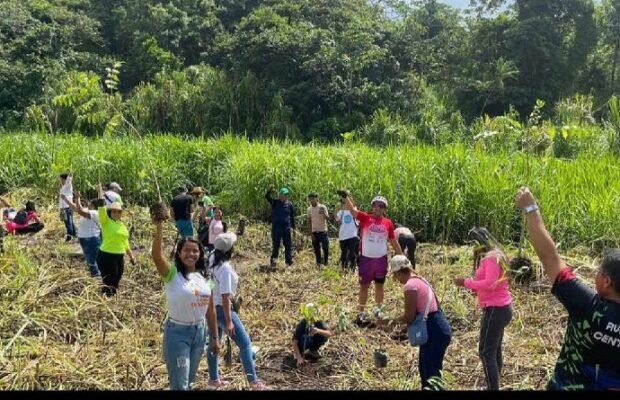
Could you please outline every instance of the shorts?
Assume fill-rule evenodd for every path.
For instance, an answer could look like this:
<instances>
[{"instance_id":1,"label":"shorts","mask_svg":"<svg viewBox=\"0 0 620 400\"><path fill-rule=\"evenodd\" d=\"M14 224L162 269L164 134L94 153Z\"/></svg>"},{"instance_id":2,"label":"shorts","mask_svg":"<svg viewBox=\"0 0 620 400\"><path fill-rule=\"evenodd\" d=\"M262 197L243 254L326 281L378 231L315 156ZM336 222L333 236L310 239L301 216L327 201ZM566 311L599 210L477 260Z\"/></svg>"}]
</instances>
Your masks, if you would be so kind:
<instances>
[{"instance_id":1,"label":"shorts","mask_svg":"<svg viewBox=\"0 0 620 400\"><path fill-rule=\"evenodd\" d=\"M176 220L175 223L179 233L180 234L182 238L188 237L192 237L194 233L193 234L193 230L192 221L190 220L180 219L182 220Z\"/></svg>"},{"instance_id":2,"label":"shorts","mask_svg":"<svg viewBox=\"0 0 620 400\"><path fill-rule=\"evenodd\" d=\"M367 285L374 281L380 284L386 283L384 282L388 272L388 256L387 255L377 258L371 258L363 256L359 256L359 266L358 270L359 276L359 283L363 285Z\"/></svg>"}]
</instances>

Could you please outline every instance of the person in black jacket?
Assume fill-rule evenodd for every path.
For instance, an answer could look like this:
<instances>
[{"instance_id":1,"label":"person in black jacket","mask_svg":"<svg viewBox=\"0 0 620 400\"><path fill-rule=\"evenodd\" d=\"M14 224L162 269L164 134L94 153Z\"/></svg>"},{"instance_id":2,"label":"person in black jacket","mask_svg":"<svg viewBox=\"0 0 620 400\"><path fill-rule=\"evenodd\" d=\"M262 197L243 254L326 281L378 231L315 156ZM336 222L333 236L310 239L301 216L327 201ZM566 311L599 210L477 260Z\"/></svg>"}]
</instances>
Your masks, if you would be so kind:
<instances>
[{"instance_id":1,"label":"person in black jacket","mask_svg":"<svg viewBox=\"0 0 620 400\"><path fill-rule=\"evenodd\" d=\"M271 186L267 192L265 197L272 207L272 213L271 217L272 223L272 245L271 264L273 265L277 262L281 240L284 244L285 252L285 262L289 268L293 263L291 232L295 230L295 213L293 205L289 200L289 192L288 188L281 188L278 193L278 198L274 198L275 187Z\"/></svg>"}]
</instances>

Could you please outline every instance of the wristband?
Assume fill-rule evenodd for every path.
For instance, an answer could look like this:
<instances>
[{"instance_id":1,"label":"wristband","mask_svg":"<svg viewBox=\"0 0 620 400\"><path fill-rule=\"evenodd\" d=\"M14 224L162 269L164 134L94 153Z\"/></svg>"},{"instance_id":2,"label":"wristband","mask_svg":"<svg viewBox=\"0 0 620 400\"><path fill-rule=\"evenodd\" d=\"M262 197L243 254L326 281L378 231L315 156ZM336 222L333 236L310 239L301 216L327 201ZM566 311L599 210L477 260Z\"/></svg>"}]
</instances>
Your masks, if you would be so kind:
<instances>
[{"instance_id":1,"label":"wristband","mask_svg":"<svg viewBox=\"0 0 620 400\"><path fill-rule=\"evenodd\" d=\"M538 210L539 210L539 206L537 204L534 204L526 206L523 210L525 214L529 214Z\"/></svg>"}]
</instances>

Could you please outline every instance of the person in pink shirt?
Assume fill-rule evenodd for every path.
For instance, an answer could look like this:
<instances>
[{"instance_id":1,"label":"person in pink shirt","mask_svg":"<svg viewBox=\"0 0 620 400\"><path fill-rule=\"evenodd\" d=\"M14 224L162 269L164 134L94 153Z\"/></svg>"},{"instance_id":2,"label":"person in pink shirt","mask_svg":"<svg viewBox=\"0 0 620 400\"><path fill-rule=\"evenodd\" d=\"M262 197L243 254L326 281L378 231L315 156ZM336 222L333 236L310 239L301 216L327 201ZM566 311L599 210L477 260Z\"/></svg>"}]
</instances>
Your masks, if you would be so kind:
<instances>
[{"instance_id":1,"label":"person in pink shirt","mask_svg":"<svg viewBox=\"0 0 620 400\"><path fill-rule=\"evenodd\" d=\"M39 233L44 227L44 225L36 212L35 203L32 201L27 201L24 209L19 211L13 220L6 222L6 228L9 234L18 235ZM24 216L20 217L23 212Z\"/></svg>"},{"instance_id":2,"label":"person in pink shirt","mask_svg":"<svg viewBox=\"0 0 620 400\"><path fill-rule=\"evenodd\" d=\"M214 216L211 220L209 224L208 243L208 249L210 252L214 250L214 245L215 241L220 234L227 232L227 224L223 220L223 214L222 210L220 206L214 206Z\"/></svg>"},{"instance_id":3,"label":"person in pink shirt","mask_svg":"<svg viewBox=\"0 0 620 400\"><path fill-rule=\"evenodd\" d=\"M414 271L411 261L405 255L396 255L390 261L393 279L403 285L404 299L404 312L401 317L391 321L392 323L409 325L413 323L419 314L425 315L428 337L426 343L420 345L418 366L423 389L443 389L442 373L443 367L443 361L452 336L452 329L440 307L433 289L427 281Z\"/></svg>"},{"instance_id":4,"label":"person in pink shirt","mask_svg":"<svg viewBox=\"0 0 620 400\"><path fill-rule=\"evenodd\" d=\"M455 284L474 291L477 296L479 305L483 312L481 324L479 344L479 354L484 370L487 390L499 390L500 384L500 378L503 361L501 348L505 328L510 322L513 316L512 301L509 286L509 276L503 267L508 261L506 256L497 242L485 228L475 228L470 231L469 237L479 244L474 251L475 278L455 278Z\"/></svg>"},{"instance_id":5,"label":"person in pink shirt","mask_svg":"<svg viewBox=\"0 0 620 400\"><path fill-rule=\"evenodd\" d=\"M365 311L370 284L374 282L375 296L375 306L372 313L378 320L382 320L384 315L382 309L382 305L384 298L384 285L388 271L388 242L396 254L403 254L395 235L393 222L386 215L388 205L387 200L381 196L376 196L371 203L373 212L367 213L359 210L353 202L348 191L339 189L338 194L343 198L345 207L359 223L361 236L359 265L358 267L360 288L358 294L358 315L354 323L361 327L369 326L371 322L367 318Z\"/></svg>"}]
</instances>

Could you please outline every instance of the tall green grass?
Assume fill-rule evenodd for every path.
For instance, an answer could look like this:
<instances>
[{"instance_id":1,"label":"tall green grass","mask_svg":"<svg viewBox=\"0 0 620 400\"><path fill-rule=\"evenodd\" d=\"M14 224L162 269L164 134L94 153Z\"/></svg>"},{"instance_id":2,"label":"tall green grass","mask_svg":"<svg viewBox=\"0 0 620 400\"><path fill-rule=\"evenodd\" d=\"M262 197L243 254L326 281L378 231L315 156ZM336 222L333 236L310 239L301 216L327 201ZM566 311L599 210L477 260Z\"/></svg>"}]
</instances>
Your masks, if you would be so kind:
<instances>
[{"instance_id":1,"label":"tall green grass","mask_svg":"<svg viewBox=\"0 0 620 400\"><path fill-rule=\"evenodd\" d=\"M156 197L152 170L157 174L164 195L168 199L180 184L194 184L210 188L221 205L229 212L238 212L252 218L263 218L268 215L268 205L263 198L267 185L289 186L299 214L305 212L307 192L317 191L331 209L338 200L334 190L341 187L348 188L359 205L367 209L373 196L381 194L389 198L389 215L397 221L411 226L423 240L461 242L473 225L485 225L503 241L517 240L520 217L513 204L513 196L520 185L528 184L539 199L548 226L555 237L567 246L582 244L598 247L620 245L620 161L614 156L582 156L570 161L547 158L532 158L529 182L525 182L527 159L523 153L487 153L481 150L460 145L439 147L419 146L376 148L360 144L324 145L302 145L279 142L249 142L242 138L227 136L212 140L189 139L163 135L146 137L144 141L129 136L98 139L89 139L79 135L53 137L33 134L0 135L0 191L4 192L14 187L35 186L50 198L57 193L57 175L67 170L75 173L75 188L85 191L99 180L103 182L118 181L125 189L125 199L145 205ZM148 154L153 159L151 169Z\"/></svg>"}]
</instances>

